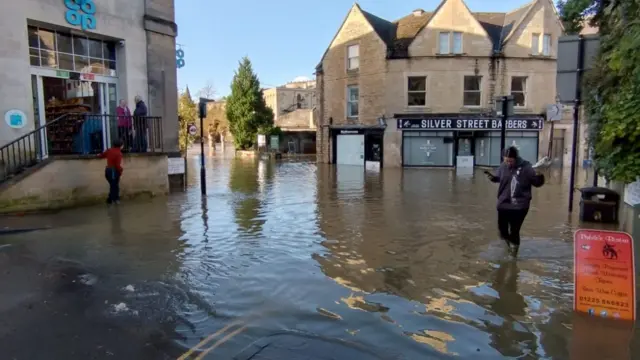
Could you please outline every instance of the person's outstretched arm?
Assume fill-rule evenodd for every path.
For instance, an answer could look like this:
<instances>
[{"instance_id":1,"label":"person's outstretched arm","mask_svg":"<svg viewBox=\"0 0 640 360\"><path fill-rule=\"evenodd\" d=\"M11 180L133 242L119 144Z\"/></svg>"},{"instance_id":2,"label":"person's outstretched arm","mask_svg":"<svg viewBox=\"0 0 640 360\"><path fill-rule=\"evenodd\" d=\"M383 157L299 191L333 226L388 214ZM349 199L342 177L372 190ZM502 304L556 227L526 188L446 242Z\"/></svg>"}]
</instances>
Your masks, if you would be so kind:
<instances>
[{"instance_id":1,"label":"person's outstretched arm","mask_svg":"<svg viewBox=\"0 0 640 360\"><path fill-rule=\"evenodd\" d=\"M485 173L488 177L489 180L494 183L499 183L500 181L502 170L502 166L500 166L496 171L495 175L488 171L485 171Z\"/></svg>"},{"instance_id":2,"label":"person's outstretched arm","mask_svg":"<svg viewBox=\"0 0 640 360\"><path fill-rule=\"evenodd\" d=\"M525 171L531 185L537 188L541 187L543 186L545 182L545 178L543 174L538 174L534 168L529 166L530 167L527 167Z\"/></svg>"}]
</instances>

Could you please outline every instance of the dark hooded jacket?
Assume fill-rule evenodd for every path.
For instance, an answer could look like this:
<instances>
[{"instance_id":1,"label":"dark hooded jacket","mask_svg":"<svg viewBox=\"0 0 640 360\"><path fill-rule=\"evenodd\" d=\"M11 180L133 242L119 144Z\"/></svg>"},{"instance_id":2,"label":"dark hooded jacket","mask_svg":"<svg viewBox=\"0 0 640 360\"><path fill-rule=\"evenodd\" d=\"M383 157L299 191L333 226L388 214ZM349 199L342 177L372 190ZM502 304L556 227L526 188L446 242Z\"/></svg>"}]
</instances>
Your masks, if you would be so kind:
<instances>
[{"instance_id":1,"label":"dark hooded jacket","mask_svg":"<svg viewBox=\"0 0 640 360\"><path fill-rule=\"evenodd\" d=\"M497 198L497 209L509 209L520 210L529 208L532 196L531 187L541 187L544 183L544 176L537 174L530 163L522 158L518 157L514 167L510 168L506 163L502 163L495 174L491 179L492 182L499 183Z\"/></svg>"}]
</instances>

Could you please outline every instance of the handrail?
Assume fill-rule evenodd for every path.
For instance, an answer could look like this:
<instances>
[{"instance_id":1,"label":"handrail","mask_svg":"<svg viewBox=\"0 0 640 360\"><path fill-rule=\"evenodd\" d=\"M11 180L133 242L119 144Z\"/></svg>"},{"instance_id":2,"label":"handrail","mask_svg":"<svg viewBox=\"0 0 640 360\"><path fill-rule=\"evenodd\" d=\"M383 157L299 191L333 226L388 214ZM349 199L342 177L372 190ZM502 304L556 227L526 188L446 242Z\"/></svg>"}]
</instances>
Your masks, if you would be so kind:
<instances>
[{"instance_id":1,"label":"handrail","mask_svg":"<svg viewBox=\"0 0 640 360\"><path fill-rule=\"evenodd\" d=\"M14 145L15 144L23 140L49 126L62 120L70 114L64 114L60 116L51 121L50 121L34 130L33 130L26 134L1 147L0 146L0 151L1 153L4 149Z\"/></svg>"}]
</instances>

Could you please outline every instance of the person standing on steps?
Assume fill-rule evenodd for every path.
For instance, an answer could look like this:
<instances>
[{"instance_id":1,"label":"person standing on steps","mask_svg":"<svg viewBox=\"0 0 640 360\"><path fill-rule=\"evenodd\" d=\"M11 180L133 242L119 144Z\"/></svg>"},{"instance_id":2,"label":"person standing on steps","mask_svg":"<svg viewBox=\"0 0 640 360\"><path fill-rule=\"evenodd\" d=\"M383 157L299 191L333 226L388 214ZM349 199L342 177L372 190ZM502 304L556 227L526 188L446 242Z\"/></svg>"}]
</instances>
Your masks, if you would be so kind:
<instances>
[{"instance_id":1,"label":"person standing on steps","mask_svg":"<svg viewBox=\"0 0 640 360\"><path fill-rule=\"evenodd\" d=\"M136 151L141 152L147 152L147 132L148 126L146 118L148 114L147 106L138 94L134 99L136 105L133 113L134 119L135 145Z\"/></svg>"},{"instance_id":2,"label":"person standing on steps","mask_svg":"<svg viewBox=\"0 0 640 360\"><path fill-rule=\"evenodd\" d=\"M128 106L125 99L121 99L119 105L116 109L117 118L117 122L118 136L122 140L125 151L130 151L133 143L133 126L132 115Z\"/></svg>"},{"instance_id":3,"label":"person standing on steps","mask_svg":"<svg viewBox=\"0 0 640 360\"><path fill-rule=\"evenodd\" d=\"M544 185L545 180L544 175L537 173L530 163L519 156L517 148L513 146L506 149L503 154L503 162L494 175L487 171L485 173L492 182L499 183L497 197L498 225L500 236L506 243L512 256L517 256L520 244L520 230L523 223L529 210L530 204L532 197L532 187L540 187Z\"/></svg>"}]
</instances>

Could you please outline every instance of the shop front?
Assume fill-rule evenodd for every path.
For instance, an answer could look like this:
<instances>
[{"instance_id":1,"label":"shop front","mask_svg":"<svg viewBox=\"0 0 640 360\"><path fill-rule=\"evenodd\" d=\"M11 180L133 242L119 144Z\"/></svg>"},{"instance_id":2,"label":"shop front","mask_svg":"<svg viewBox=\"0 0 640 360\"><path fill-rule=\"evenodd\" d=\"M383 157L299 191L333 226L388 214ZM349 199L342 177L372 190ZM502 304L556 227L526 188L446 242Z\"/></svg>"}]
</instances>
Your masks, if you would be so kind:
<instances>
[{"instance_id":1,"label":"shop front","mask_svg":"<svg viewBox=\"0 0 640 360\"><path fill-rule=\"evenodd\" d=\"M429 114L418 117L397 117L397 129L402 132L402 164L406 167L426 166L433 167L474 166L498 166L501 161L501 120L493 117L452 115L433 115ZM514 116L506 121L506 145L518 147L522 157L532 162L537 162L538 152L539 134L543 127L544 119L540 116Z\"/></svg>"},{"instance_id":2,"label":"shop front","mask_svg":"<svg viewBox=\"0 0 640 360\"><path fill-rule=\"evenodd\" d=\"M166 54L150 53L154 46L170 44L169 49L175 49L175 35L165 30L169 21L155 27L153 36L149 34L149 27L160 20L149 15L147 6L130 7L129 1L115 0L108 5L92 0L68 0L62 1L22 0L0 16L0 27L5 35L0 40L0 46L7 51L0 61L0 71L4 80L0 95L0 112L22 115L21 122L0 124L0 147L39 128L45 127L38 145L50 153L86 153L105 148L112 139L118 136L117 121L113 121L119 101L125 99L132 113L135 107L134 96L140 96L148 106L148 115L164 119L157 127L164 127L164 134L172 134L171 127L176 129L174 136L177 140L177 123L169 125L174 119L171 102L158 100L176 98L175 91L168 85L175 82L175 51L171 50ZM151 67L158 56L165 56L161 79L155 79ZM168 2L165 16L173 20L173 6ZM165 37L154 45L147 43L151 36ZM64 125L56 126L56 119L67 119ZM169 149L178 147L172 144L163 139ZM129 9L124 17L121 9Z\"/></svg>"},{"instance_id":3,"label":"shop front","mask_svg":"<svg viewBox=\"0 0 640 360\"><path fill-rule=\"evenodd\" d=\"M339 165L349 165L366 167L368 169L380 169L383 165L383 141L385 128L381 126L331 126L330 131L332 154L332 163Z\"/></svg>"}]
</instances>

